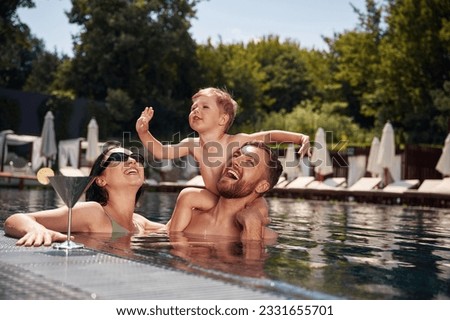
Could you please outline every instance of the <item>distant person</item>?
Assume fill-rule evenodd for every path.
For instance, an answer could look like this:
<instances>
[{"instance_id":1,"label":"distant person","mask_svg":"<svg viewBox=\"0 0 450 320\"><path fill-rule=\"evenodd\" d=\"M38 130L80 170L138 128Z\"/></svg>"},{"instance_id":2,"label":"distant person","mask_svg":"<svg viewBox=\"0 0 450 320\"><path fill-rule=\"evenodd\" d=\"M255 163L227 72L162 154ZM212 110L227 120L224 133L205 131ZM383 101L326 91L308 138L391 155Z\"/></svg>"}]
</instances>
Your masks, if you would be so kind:
<instances>
[{"instance_id":1,"label":"distant person","mask_svg":"<svg viewBox=\"0 0 450 320\"><path fill-rule=\"evenodd\" d=\"M96 176L95 180L86 192L86 201L77 203L73 209L71 230L75 233L87 232L96 233L123 234L140 232L157 231L163 228L163 224L150 221L141 215L134 213L135 206L142 192L142 186L144 182L144 158L140 155L120 147L115 146L107 149L96 159L91 170L91 174ZM16 244L27 246L48 246L55 242L67 240L67 235L61 233L67 230L67 222L68 210L67 205L59 208L35 212L26 214L18 213L9 217L4 224L5 234L19 239Z\"/></svg>"},{"instance_id":2,"label":"distant person","mask_svg":"<svg viewBox=\"0 0 450 320\"><path fill-rule=\"evenodd\" d=\"M283 170L282 166L276 155L263 142L248 142L235 151L223 169L216 187L219 194L218 200L212 208L204 210L189 207L181 208L189 205L188 201L177 204L171 220L168 224L169 234L173 233L170 223L176 223L182 227L183 234L190 234L204 236L222 236L238 238L242 240L260 240L276 238L276 233L267 227L268 219L267 215L251 204L260 198L276 184Z\"/></svg>"},{"instance_id":3,"label":"distant person","mask_svg":"<svg viewBox=\"0 0 450 320\"><path fill-rule=\"evenodd\" d=\"M251 134L242 133L231 135L227 133L234 120L238 105L227 92L216 88L206 88L198 91L192 98L193 103L189 117L189 123L191 128L198 133L199 138L187 138L175 145L164 145L153 136L148 130L150 121L154 113L153 108L147 106L136 123L136 130L143 144L156 159L172 159L192 155L199 164L200 172L205 184L206 189L186 188L181 191L177 205L183 201L182 207L186 215L190 216L190 208L211 209L217 202L219 194L216 186L226 161L233 152L248 141L260 141L266 143L294 143L302 146L299 151L301 156L310 155L309 144L309 136L302 134L277 130L259 132ZM256 207L267 215L268 209L266 201L262 198L258 198L252 205ZM170 225L171 231L178 231L184 229L185 225L180 225L174 220Z\"/></svg>"}]
</instances>

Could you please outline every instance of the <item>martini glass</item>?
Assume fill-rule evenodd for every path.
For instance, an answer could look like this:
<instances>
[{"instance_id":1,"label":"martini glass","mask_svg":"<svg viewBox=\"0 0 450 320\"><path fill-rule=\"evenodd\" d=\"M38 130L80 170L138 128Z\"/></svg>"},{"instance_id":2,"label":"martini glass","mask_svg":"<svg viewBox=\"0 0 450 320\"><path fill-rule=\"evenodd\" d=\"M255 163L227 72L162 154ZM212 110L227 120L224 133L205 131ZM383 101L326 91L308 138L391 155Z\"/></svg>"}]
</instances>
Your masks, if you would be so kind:
<instances>
[{"instance_id":1,"label":"martini glass","mask_svg":"<svg viewBox=\"0 0 450 320\"><path fill-rule=\"evenodd\" d=\"M72 249L83 248L84 246L71 241L72 209L81 196L88 188L94 180L94 176L90 176L86 177L82 176L71 176L55 175L48 178L52 186L57 193L63 201L68 207L68 223L67 240L62 243L55 244L53 248L60 249Z\"/></svg>"}]
</instances>

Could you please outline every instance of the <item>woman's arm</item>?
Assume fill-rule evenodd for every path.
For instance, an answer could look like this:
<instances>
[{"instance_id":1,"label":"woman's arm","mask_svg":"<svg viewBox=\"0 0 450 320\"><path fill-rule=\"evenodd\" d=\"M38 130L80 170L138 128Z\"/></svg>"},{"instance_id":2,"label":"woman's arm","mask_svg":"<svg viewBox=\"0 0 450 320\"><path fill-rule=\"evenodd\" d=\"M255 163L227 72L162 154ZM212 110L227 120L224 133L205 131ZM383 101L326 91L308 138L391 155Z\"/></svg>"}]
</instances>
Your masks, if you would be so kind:
<instances>
[{"instance_id":1,"label":"woman's arm","mask_svg":"<svg viewBox=\"0 0 450 320\"><path fill-rule=\"evenodd\" d=\"M32 246L37 246L44 245L49 246L52 242L59 241L63 241L67 239L67 236L59 232L47 228L38 222L33 214L28 214L18 213L9 217L5 222L4 226L5 234L19 239L16 243L17 245ZM46 211L51 213L51 210Z\"/></svg>"},{"instance_id":2,"label":"woman's arm","mask_svg":"<svg viewBox=\"0 0 450 320\"><path fill-rule=\"evenodd\" d=\"M24 214L20 213L15 214L6 219L4 227L5 234L19 239L16 245L34 246L49 245L53 242L66 240L67 236L61 233L67 231L68 213L68 208L65 206L59 208ZM107 221L104 217L102 206L95 202L79 202L73 209L71 230L74 232L89 232L93 231L100 232L106 232L110 226L106 226Z\"/></svg>"}]
</instances>

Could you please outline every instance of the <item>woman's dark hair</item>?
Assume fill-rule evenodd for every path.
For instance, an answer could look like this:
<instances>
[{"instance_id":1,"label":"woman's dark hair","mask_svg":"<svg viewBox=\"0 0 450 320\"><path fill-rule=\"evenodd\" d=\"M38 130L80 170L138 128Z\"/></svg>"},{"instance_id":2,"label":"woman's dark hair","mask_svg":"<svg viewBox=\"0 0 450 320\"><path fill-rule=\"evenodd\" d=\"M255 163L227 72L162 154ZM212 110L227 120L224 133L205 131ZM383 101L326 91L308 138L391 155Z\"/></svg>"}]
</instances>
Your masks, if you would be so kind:
<instances>
[{"instance_id":1,"label":"woman's dark hair","mask_svg":"<svg viewBox=\"0 0 450 320\"><path fill-rule=\"evenodd\" d=\"M107 205L109 198L107 190L103 187L98 186L95 180L86 191L86 201L94 201L99 203L103 206ZM110 162L105 157L111 149L121 147L116 143L112 144L109 144L97 158L94 163L91 169L90 176L97 177L101 175L103 171L107 168ZM137 203L143 191L142 185L137 192L136 195L135 203Z\"/></svg>"}]
</instances>

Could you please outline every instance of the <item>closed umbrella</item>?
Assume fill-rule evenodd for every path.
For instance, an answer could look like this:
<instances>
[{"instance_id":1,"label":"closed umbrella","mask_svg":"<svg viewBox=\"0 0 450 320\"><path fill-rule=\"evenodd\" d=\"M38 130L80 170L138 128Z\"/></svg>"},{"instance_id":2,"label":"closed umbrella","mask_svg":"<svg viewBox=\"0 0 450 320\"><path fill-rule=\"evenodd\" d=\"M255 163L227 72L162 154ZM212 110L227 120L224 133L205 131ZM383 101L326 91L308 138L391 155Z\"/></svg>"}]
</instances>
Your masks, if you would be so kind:
<instances>
[{"instance_id":1,"label":"closed umbrella","mask_svg":"<svg viewBox=\"0 0 450 320\"><path fill-rule=\"evenodd\" d=\"M317 173L319 181L322 181L325 176L333 173L333 169L331 159L329 153L327 149L325 134L323 128L318 128L315 137L313 150L312 152L311 163L314 167L314 171Z\"/></svg>"},{"instance_id":2,"label":"closed umbrella","mask_svg":"<svg viewBox=\"0 0 450 320\"><path fill-rule=\"evenodd\" d=\"M89 163L93 163L99 155L100 151L98 147L98 125L95 119L96 118L92 118L89 123L88 125L87 138L87 142L88 142L86 154L86 159Z\"/></svg>"},{"instance_id":3,"label":"closed umbrella","mask_svg":"<svg viewBox=\"0 0 450 320\"><path fill-rule=\"evenodd\" d=\"M372 141L370 149L367 163L367 167L366 171L370 172L372 176L373 177L377 177L381 176L383 172L383 168L378 164L378 156L380 144L378 137L374 137Z\"/></svg>"},{"instance_id":4,"label":"closed umbrella","mask_svg":"<svg viewBox=\"0 0 450 320\"><path fill-rule=\"evenodd\" d=\"M390 184L391 180L390 171L391 167L394 167L395 163L395 151L394 132L393 128L390 122L387 122L383 128L381 140L379 148L377 163L383 169L384 175L383 179L384 185Z\"/></svg>"},{"instance_id":5,"label":"closed umbrella","mask_svg":"<svg viewBox=\"0 0 450 320\"><path fill-rule=\"evenodd\" d=\"M297 178L298 174L298 164L296 160L295 148L293 144L291 142L288 147L286 151L284 167L284 172L286 173L288 182L293 180L293 179Z\"/></svg>"},{"instance_id":6,"label":"closed umbrella","mask_svg":"<svg viewBox=\"0 0 450 320\"><path fill-rule=\"evenodd\" d=\"M55 133L54 126L54 117L51 111L48 111L45 116L44 121L41 137L42 140L41 145L41 156L46 157L46 165L50 167L50 161L55 159L57 153L57 149Z\"/></svg>"},{"instance_id":7,"label":"closed umbrella","mask_svg":"<svg viewBox=\"0 0 450 320\"><path fill-rule=\"evenodd\" d=\"M438 171L444 176L449 176L450 174L450 134L448 134L445 140L445 143L440 157L435 168Z\"/></svg>"}]
</instances>

